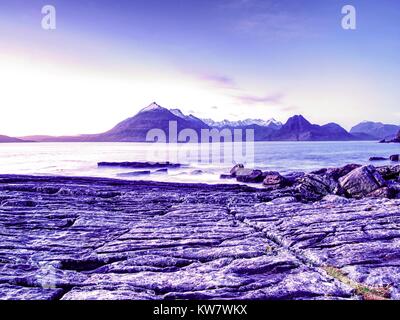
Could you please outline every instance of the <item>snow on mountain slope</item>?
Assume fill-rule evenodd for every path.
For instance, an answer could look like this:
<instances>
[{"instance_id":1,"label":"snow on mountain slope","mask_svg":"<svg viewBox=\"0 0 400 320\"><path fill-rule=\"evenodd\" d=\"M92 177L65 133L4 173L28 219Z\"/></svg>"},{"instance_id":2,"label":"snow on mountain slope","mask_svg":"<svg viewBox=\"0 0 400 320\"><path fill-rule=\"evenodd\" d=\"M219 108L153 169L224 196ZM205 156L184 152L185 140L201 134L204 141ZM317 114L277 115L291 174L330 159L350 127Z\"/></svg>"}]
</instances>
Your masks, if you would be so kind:
<instances>
[{"instance_id":1,"label":"snow on mountain slope","mask_svg":"<svg viewBox=\"0 0 400 320\"><path fill-rule=\"evenodd\" d=\"M255 124L261 126L266 127L270 127L278 129L282 126L282 123L272 118L272 119L267 120L255 119L250 119L235 121L224 120L222 121L214 121L211 119L203 119L204 122L210 126L219 128L224 127L243 127Z\"/></svg>"}]
</instances>

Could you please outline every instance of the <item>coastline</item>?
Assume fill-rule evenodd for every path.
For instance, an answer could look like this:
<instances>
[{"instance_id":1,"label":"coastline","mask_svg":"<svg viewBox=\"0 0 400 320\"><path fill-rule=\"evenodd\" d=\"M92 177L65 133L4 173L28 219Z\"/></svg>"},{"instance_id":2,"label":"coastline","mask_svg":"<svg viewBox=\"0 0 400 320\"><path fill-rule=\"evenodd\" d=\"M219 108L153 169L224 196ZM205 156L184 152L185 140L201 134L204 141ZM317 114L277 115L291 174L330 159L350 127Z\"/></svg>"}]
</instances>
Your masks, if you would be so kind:
<instances>
[{"instance_id":1,"label":"coastline","mask_svg":"<svg viewBox=\"0 0 400 320\"><path fill-rule=\"evenodd\" d=\"M400 299L400 267L398 263L400 236L397 226L400 222L400 200L371 198L338 200L329 198L309 203L296 202L288 197L273 199L271 192L240 185L181 184L101 178L5 175L0 175L1 270L0 299L258 299Z\"/></svg>"}]
</instances>

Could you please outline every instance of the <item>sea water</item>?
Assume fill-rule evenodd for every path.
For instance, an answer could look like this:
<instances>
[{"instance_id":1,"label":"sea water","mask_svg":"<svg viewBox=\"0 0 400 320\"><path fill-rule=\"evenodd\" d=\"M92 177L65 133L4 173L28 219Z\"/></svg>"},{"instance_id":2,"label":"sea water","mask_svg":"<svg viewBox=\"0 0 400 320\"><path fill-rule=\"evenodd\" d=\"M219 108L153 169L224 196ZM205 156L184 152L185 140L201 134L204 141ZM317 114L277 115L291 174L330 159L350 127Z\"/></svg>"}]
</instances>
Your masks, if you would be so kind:
<instances>
[{"instance_id":1,"label":"sea water","mask_svg":"<svg viewBox=\"0 0 400 320\"><path fill-rule=\"evenodd\" d=\"M102 161L113 162L136 161L171 161L171 154L174 149L167 145L163 144L129 143L14 143L10 144L0 144L0 174L52 175L73 176L85 176L121 178L120 174L135 171L135 169L123 168L98 168L97 163ZM368 159L372 156L381 156L388 157L393 154L400 154L400 144L382 144L375 142L356 141L358 142L254 142L254 167L264 170L278 171L284 173L295 171L303 171L307 172L326 167L337 167L350 163L371 164ZM169 169L167 174L155 173L152 169L152 174L132 177L122 177L125 179L182 182L220 183L219 174L227 173L234 163L228 161L220 162L211 159L204 161L197 152L198 145L187 144L179 147L189 154L184 167L173 169ZM389 160L372 164L377 165L391 164ZM226 183L235 181L222 181Z\"/></svg>"}]
</instances>

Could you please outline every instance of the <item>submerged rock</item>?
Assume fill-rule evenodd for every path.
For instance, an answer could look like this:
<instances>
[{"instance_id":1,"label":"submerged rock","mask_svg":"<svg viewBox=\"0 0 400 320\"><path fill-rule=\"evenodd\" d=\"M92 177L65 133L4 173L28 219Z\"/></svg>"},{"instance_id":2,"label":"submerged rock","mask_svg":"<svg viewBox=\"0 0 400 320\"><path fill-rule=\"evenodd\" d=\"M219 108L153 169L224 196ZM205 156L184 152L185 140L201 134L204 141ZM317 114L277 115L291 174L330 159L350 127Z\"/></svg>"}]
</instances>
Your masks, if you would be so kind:
<instances>
[{"instance_id":1,"label":"submerged rock","mask_svg":"<svg viewBox=\"0 0 400 320\"><path fill-rule=\"evenodd\" d=\"M221 174L220 177L220 179L232 179L235 177L233 175L229 174Z\"/></svg>"},{"instance_id":2,"label":"submerged rock","mask_svg":"<svg viewBox=\"0 0 400 320\"><path fill-rule=\"evenodd\" d=\"M152 168L178 168L182 166L182 164L173 163L167 162L99 162L97 167L113 167L134 168L142 169Z\"/></svg>"},{"instance_id":3,"label":"submerged rock","mask_svg":"<svg viewBox=\"0 0 400 320\"><path fill-rule=\"evenodd\" d=\"M164 169L159 169L154 172L156 173L168 173L168 169L166 168L162 168Z\"/></svg>"},{"instance_id":4,"label":"submerged rock","mask_svg":"<svg viewBox=\"0 0 400 320\"><path fill-rule=\"evenodd\" d=\"M146 170L144 171L138 171L122 173L117 174L118 177L131 177L145 175L150 175L151 173L151 171Z\"/></svg>"},{"instance_id":5,"label":"submerged rock","mask_svg":"<svg viewBox=\"0 0 400 320\"><path fill-rule=\"evenodd\" d=\"M371 157L370 156L369 161L385 161L390 159L383 157L382 157Z\"/></svg>"},{"instance_id":6,"label":"submerged rock","mask_svg":"<svg viewBox=\"0 0 400 320\"><path fill-rule=\"evenodd\" d=\"M391 155L389 159L394 162L396 162L400 161L400 155L398 154L394 155Z\"/></svg>"}]
</instances>

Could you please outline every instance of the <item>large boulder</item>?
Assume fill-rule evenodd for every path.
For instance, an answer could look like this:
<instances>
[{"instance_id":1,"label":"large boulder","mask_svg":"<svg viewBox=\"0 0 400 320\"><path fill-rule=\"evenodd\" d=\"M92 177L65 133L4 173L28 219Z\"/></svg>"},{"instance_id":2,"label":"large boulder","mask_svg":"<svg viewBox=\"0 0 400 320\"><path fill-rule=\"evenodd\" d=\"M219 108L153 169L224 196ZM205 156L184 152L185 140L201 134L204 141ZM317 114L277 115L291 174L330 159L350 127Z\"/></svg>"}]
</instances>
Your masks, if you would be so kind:
<instances>
[{"instance_id":1,"label":"large boulder","mask_svg":"<svg viewBox=\"0 0 400 320\"><path fill-rule=\"evenodd\" d=\"M323 175L313 174L306 174L301 180L300 178L299 185L295 188L300 194L303 199L307 201L316 201L320 200L325 196L334 192L337 187L337 182Z\"/></svg>"},{"instance_id":2,"label":"large boulder","mask_svg":"<svg viewBox=\"0 0 400 320\"><path fill-rule=\"evenodd\" d=\"M348 174L354 170L362 166L358 164L349 164L342 167L336 168L331 168L327 170L326 175L330 178L336 181L337 181L342 177Z\"/></svg>"},{"instance_id":3,"label":"large boulder","mask_svg":"<svg viewBox=\"0 0 400 320\"><path fill-rule=\"evenodd\" d=\"M274 190L283 188L289 186L290 184L288 180L277 172L264 172L263 177L264 175L263 185L269 190Z\"/></svg>"},{"instance_id":4,"label":"large boulder","mask_svg":"<svg viewBox=\"0 0 400 320\"><path fill-rule=\"evenodd\" d=\"M373 165L369 165L358 168L352 171L339 179L339 185L344 191L347 196L355 198L361 198L371 193L376 190L386 186L386 182Z\"/></svg>"},{"instance_id":5,"label":"large boulder","mask_svg":"<svg viewBox=\"0 0 400 320\"><path fill-rule=\"evenodd\" d=\"M243 169L239 169L236 173L236 177L237 181L247 183L261 183L263 180L263 174L261 170Z\"/></svg>"},{"instance_id":6,"label":"large boulder","mask_svg":"<svg viewBox=\"0 0 400 320\"><path fill-rule=\"evenodd\" d=\"M332 180L338 181L338 179L346 175L355 169L361 167L361 165L357 164L349 164L342 167L334 168L325 168L310 172L310 174L315 175L321 176L325 176L329 179L334 179Z\"/></svg>"}]
</instances>

